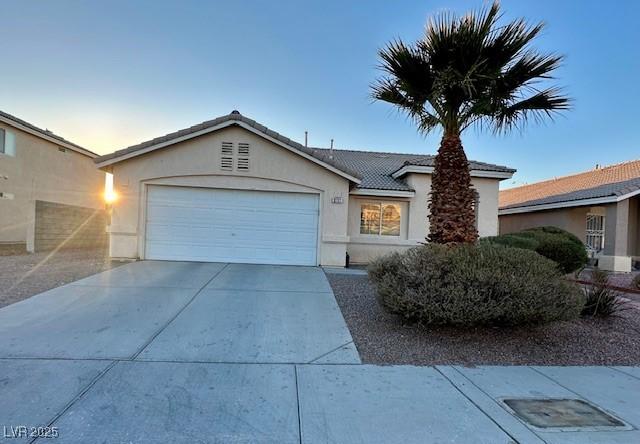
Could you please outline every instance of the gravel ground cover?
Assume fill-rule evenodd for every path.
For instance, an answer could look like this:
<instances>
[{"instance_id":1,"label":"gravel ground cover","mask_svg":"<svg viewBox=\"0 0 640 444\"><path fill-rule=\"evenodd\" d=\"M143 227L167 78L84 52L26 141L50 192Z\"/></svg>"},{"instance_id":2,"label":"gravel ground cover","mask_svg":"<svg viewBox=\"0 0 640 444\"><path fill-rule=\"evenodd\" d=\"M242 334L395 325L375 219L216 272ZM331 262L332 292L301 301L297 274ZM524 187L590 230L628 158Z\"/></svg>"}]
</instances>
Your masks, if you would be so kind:
<instances>
[{"instance_id":1,"label":"gravel ground cover","mask_svg":"<svg viewBox=\"0 0 640 444\"><path fill-rule=\"evenodd\" d=\"M622 296L635 302L640 304L640 293L638 289L633 286L633 281L636 276L640 275L640 271L636 270L629 273L609 273L609 285L617 287L619 292L624 293ZM587 268L580 273L577 279L583 281L591 281L591 274L592 270ZM575 279L576 277L570 274L569 279ZM622 290L624 289L631 289L627 292Z\"/></svg>"},{"instance_id":2,"label":"gravel ground cover","mask_svg":"<svg viewBox=\"0 0 640 444\"><path fill-rule=\"evenodd\" d=\"M124 263L110 260L106 249L61 250L53 254L49 252L0 256L0 307L14 303L39 293L117 266Z\"/></svg>"},{"instance_id":3,"label":"gravel ground cover","mask_svg":"<svg viewBox=\"0 0 640 444\"><path fill-rule=\"evenodd\" d=\"M385 312L379 305L372 286L366 276L339 275L326 273L363 362L372 364L463 365L640 365L640 307L636 305L614 317L606 319L582 319L536 327L455 329L451 328L430 328L413 325L404 325L400 317Z\"/></svg>"}]
</instances>

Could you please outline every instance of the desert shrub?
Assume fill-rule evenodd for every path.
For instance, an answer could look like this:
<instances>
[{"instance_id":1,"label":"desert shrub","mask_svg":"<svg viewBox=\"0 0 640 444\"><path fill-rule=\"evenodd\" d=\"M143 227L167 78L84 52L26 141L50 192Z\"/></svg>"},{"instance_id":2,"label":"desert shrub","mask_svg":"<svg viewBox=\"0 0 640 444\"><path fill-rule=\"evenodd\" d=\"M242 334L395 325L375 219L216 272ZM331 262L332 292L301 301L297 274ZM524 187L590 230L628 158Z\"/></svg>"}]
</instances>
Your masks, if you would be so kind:
<instances>
[{"instance_id":1,"label":"desert shrub","mask_svg":"<svg viewBox=\"0 0 640 444\"><path fill-rule=\"evenodd\" d=\"M586 298L585 303L581 313L584 316L592 316L607 317L615 313L624 309L626 305L620 297L620 293L617 291L608 287L609 283L609 274L605 271L595 268L591 274L591 279L592 285L585 285Z\"/></svg>"},{"instance_id":2,"label":"desert shrub","mask_svg":"<svg viewBox=\"0 0 640 444\"><path fill-rule=\"evenodd\" d=\"M532 237L523 237L516 234L504 234L506 235L495 236L484 238L480 241L487 242L502 245L509 247L526 249L535 251L538 245L538 241Z\"/></svg>"},{"instance_id":3,"label":"desert shrub","mask_svg":"<svg viewBox=\"0 0 640 444\"><path fill-rule=\"evenodd\" d=\"M526 232L542 233L553 234L558 235L570 241L579 246L584 246L583 242L579 238L573 234L565 230L552 226L542 226L524 230Z\"/></svg>"},{"instance_id":4,"label":"desert shrub","mask_svg":"<svg viewBox=\"0 0 640 444\"><path fill-rule=\"evenodd\" d=\"M562 236L548 233L538 233L535 238L539 242L535 250L538 253L556 262L560 268L565 273L570 273L575 271L587 264L588 256L584 244L577 244Z\"/></svg>"},{"instance_id":5,"label":"desert shrub","mask_svg":"<svg viewBox=\"0 0 640 444\"><path fill-rule=\"evenodd\" d=\"M586 248L582 242L574 235L564 230L554 227L539 227L526 230L520 232L485 238L485 241L508 246L533 250L557 263L563 273L570 273L575 271L586 265L588 258Z\"/></svg>"},{"instance_id":6,"label":"desert shrub","mask_svg":"<svg viewBox=\"0 0 640 444\"><path fill-rule=\"evenodd\" d=\"M460 326L536 324L577 317L584 304L584 296L578 286L563 279L555 263L529 250L506 247L488 242L482 242L477 245L448 246L432 244L412 248L403 253L394 253L380 258L371 263L368 270L376 289L379 301L387 310L400 315L406 319L428 325L456 325Z\"/></svg>"}]
</instances>

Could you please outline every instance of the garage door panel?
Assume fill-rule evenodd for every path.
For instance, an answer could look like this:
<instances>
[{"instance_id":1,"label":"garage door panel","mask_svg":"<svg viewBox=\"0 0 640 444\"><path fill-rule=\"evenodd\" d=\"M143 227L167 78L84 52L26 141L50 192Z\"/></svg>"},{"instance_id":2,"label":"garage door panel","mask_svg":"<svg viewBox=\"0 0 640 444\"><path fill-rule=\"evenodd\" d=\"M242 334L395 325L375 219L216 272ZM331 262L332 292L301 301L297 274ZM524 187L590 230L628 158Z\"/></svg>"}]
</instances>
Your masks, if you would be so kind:
<instances>
[{"instance_id":1,"label":"garage door panel","mask_svg":"<svg viewBox=\"0 0 640 444\"><path fill-rule=\"evenodd\" d=\"M230 229L213 229L206 227L183 224L175 225L168 225L155 224L147 226L147 241L162 241L170 238L171 242L182 241L200 244L217 245L227 242L233 246L245 241L255 244L256 242L277 244L282 243L307 247L315 242L318 233L307 232L299 230L270 230L266 229L246 230L238 229L234 230ZM194 237L200 239L193 241Z\"/></svg>"},{"instance_id":2,"label":"garage door panel","mask_svg":"<svg viewBox=\"0 0 640 444\"><path fill-rule=\"evenodd\" d=\"M256 226L268 224L275 226L285 226L289 229L296 229L300 223L309 224L314 224L317 219L317 211L311 212L298 212L294 210L284 211L275 211L244 209L222 208L213 209L191 208L183 206L150 206L148 213L148 220L160 224L165 223L177 224L175 223L192 224L202 221L205 226L218 225L231 225L240 218Z\"/></svg>"},{"instance_id":3,"label":"garage door panel","mask_svg":"<svg viewBox=\"0 0 640 444\"><path fill-rule=\"evenodd\" d=\"M147 227L148 232L147 241L161 241L169 239L172 242L179 240L195 243L212 245L227 242L231 244L238 244L244 241L254 243L258 242L263 243L289 243L293 245L309 246L313 244L317 236L316 233L292 230L274 230L262 229L251 230L213 229L205 227L196 227L183 224L185 225L152 225Z\"/></svg>"},{"instance_id":4,"label":"garage door panel","mask_svg":"<svg viewBox=\"0 0 640 444\"><path fill-rule=\"evenodd\" d=\"M302 251L298 249L280 249L249 247L225 246L217 246L214 253L208 246L198 245L189 245L185 244L177 245L173 244L169 245L155 244L148 249L148 255L154 259L159 260L211 261L212 262L229 262L229 257L234 257L233 262L244 263L263 263L287 265L296 264L310 265L311 261L315 262L315 250ZM164 247L171 247L169 250Z\"/></svg>"},{"instance_id":5,"label":"garage door panel","mask_svg":"<svg viewBox=\"0 0 640 444\"><path fill-rule=\"evenodd\" d=\"M175 226L170 227L164 227L160 230L153 230L152 234L146 237L149 244L160 243L167 245L178 243L184 243L190 245L201 245L211 247L227 245L232 247L251 246L256 246L256 248L307 248L314 243L316 236L310 233L302 233L299 235L292 236L292 233L267 231L249 233L235 232L220 230L213 231L209 230L192 230L188 233L180 233ZM201 238L194 241L194 237Z\"/></svg>"},{"instance_id":6,"label":"garage door panel","mask_svg":"<svg viewBox=\"0 0 640 444\"><path fill-rule=\"evenodd\" d=\"M248 191L154 186L148 188L146 235L146 257L150 259L259 263L315 265L317 261L318 211L318 196L313 194Z\"/></svg>"}]
</instances>

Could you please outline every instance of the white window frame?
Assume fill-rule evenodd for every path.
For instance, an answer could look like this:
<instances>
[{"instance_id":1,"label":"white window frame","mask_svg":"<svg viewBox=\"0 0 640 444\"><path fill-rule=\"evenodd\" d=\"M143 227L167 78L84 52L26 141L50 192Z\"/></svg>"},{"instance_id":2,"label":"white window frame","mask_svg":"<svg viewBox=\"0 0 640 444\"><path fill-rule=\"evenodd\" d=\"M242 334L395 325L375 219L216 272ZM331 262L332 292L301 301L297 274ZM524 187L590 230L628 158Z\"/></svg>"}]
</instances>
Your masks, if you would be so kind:
<instances>
[{"instance_id":1,"label":"white window frame","mask_svg":"<svg viewBox=\"0 0 640 444\"><path fill-rule=\"evenodd\" d=\"M402 220L403 216L402 205L400 202L392 201L367 200L359 203L360 216L359 221L358 232L360 236L365 236L385 238L400 238L402 231ZM379 212L378 229L378 233L362 233L362 210L364 205L379 205L380 209ZM393 205L398 207L400 217L398 234L383 234L382 231L383 226L382 224L384 209L384 205Z\"/></svg>"},{"instance_id":2,"label":"white window frame","mask_svg":"<svg viewBox=\"0 0 640 444\"><path fill-rule=\"evenodd\" d=\"M606 221L604 215L592 213L587 213L586 217L585 242L588 249L596 253L598 253L604 250L605 242L605 237ZM592 241L599 239L599 247Z\"/></svg>"},{"instance_id":3,"label":"white window frame","mask_svg":"<svg viewBox=\"0 0 640 444\"><path fill-rule=\"evenodd\" d=\"M480 196L479 192L475 189L473 189L474 195L474 204L473 202L474 210L474 221L476 230L479 230L479 221L480 215L479 211L480 211L479 207L480 203Z\"/></svg>"}]
</instances>

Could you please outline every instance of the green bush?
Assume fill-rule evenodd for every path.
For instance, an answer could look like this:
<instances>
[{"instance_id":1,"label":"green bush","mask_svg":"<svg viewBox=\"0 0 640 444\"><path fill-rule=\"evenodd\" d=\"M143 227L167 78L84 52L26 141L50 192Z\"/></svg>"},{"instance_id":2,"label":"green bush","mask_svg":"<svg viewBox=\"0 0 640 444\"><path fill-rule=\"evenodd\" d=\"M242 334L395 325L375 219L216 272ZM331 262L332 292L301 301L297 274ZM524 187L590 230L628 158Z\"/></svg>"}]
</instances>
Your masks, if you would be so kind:
<instances>
[{"instance_id":1,"label":"green bush","mask_svg":"<svg viewBox=\"0 0 640 444\"><path fill-rule=\"evenodd\" d=\"M505 246L509 247L526 249L535 251L539 243L537 240L532 237L526 237L515 235L510 234L507 234L499 236L487 237L480 240L483 242L488 242Z\"/></svg>"},{"instance_id":2,"label":"green bush","mask_svg":"<svg viewBox=\"0 0 640 444\"><path fill-rule=\"evenodd\" d=\"M369 265L369 275L376 288L379 301L386 309L402 316L406 319L428 325L456 325L460 326L537 324L578 317L584 304L584 296L578 286L563 279L555 263L531 251L506 247L488 242L482 242L476 245L449 246L430 244L410 249L403 253L394 253L380 258Z\"/></svg>"},{"instance_id":3,"label":"green bush","mask_svg":"<svg viewBox=\"0 0 640 444\"><path fill-rule=\"evenodd\" d=\"M609 274L605 271L598 269L594 269L591 274L591 281L593 285L585 285L586 299L585 304L581 313L584 316L592 316L607 317L615 313L624 309L626 305L620 297L620 293L613 289L609 288Z\"/></svg>"},{"instance_id":4,"label":"green bush","mask_svg":"<svg viewBox=\"0 0 640 444\"><path fill-rule=\"evenodd\" d=\"M588 257L585 246L581 244L579 245L561 236L549 234L540 234L535 238L539 243L535 251L540 254L556 262L564 273L571 273L585 266L588 260Z\"/></svg>"},{"instance_id":5,"label":"green bush","mask_svg":"<svg viewBox=\"0 0 640 444\"><path fill-rule=\"evenodd\" d=\"M493 237L485 238L484 241L502 245L533 250L557 263L563 273L571 273L583 267L587 263L588 259L586 248L582 242L574 235L564 230L554 227L539 227L517 232Z\"/></svg>"},{"instance_id":6,"label":"green bush","mask_svg":"<svg viewBox=\"0 0 640 444\"><path fill-rule=\"evenodd\" d=\"M542 233L553 234L558 235L570 241L579 246L584 247L583 243L578 237L571 233L565 230L552 226L541 226L543 227L538 227L525 230L523 231L527 232Z\"/></svg>"}]
</instances>

